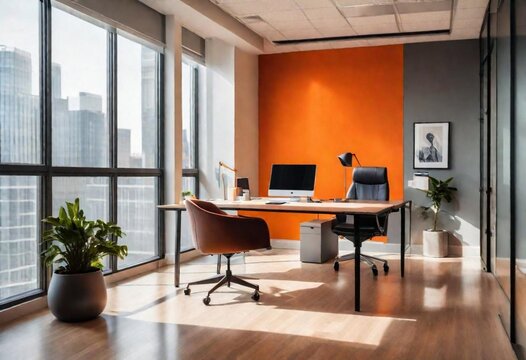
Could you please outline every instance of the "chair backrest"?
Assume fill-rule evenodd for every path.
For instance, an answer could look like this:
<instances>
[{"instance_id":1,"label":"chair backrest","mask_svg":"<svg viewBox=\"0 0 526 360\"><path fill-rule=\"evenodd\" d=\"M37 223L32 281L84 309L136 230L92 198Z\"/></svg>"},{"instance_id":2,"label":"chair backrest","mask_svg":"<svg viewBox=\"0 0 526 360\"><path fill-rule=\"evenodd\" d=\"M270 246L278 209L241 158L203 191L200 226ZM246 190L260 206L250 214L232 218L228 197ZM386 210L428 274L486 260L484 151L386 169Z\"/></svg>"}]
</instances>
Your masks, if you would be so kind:
<instances>
[{"instance_id":1,"label":"chair backrest","mask_svg":"<svg viewBox=\"0 0 526 360\"><path fill-rule=\"evenodd\" d=\"M347 193L347 198L359 200L372 200L385 201L389 200L389 187L387 175L387 168L383 167L356 167L353 172L353 182Z\"/></svg>"},{"instance_id":2,"label":"chair backrest","mask_svg":"<svg viewBox=\"0 0 526 360\"><path fill-rule=\"evenodd\" d=\"M389 187L387 173L387 168L383 167L356 167L353 172L353 182L348 191L347 198L357 200L370 200L385 201L389 200ZM362 216L362 225L374 227L382 226L382 232L386 232L388 223L388 215L381 215L377 217L375 216ZM338 222L353 222L353 217L348 217L340 215L337 218Z\"/></svg>"}]
</instances>

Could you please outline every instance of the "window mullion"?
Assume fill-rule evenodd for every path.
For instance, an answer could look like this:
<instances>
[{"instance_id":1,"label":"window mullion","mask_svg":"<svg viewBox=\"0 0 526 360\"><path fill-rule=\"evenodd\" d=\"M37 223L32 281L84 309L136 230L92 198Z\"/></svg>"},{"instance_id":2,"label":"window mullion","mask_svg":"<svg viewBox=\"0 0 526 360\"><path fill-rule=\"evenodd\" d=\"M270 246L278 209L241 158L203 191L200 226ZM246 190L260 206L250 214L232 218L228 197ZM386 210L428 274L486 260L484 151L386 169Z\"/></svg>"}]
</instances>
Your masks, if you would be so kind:
<instances>
[{"instance_id":1,"label":"window mullion","mask_svg":"<svg viewBox=\"0 0 526 360\"><path fill-rule=\"evenodd\" d=\"M194 139L194 166L197 170L196 183L195 187L196 193L195 195L199 198L199 150L199 71L196 65L193 70L193 113Z\"/></svg>"},{"instance_id":2,"label":"window mullion","mask_svg":"<svg viewBox=\"0 0 526 360\"><path fill-rule=\"evenodd\" d=\"M118 166L118 135L117 112L117 38L115 29L109 29L108 32L108 75L108 111L109 131L110 135L109 144L110 167L116 169ZM117 223L118 210L117 201L117 196L118 178L115 172L110 178L110 189L109 193L110 199L110 221ZM117 258L114 256L110 256L109 265L111 272L117 272Z\"/></svg>"},{"instance_id":3,"label":"window mullion","mask_svg":"<svg viewBox=\"0 0 526 360\"><path fill-rule=\"evenodd\" d=\"M40 218L52 216L52 180L51 176L52 156L52 87L51 30L51 4L50 0L41 0L40 33L40 106L41 130L42 162L46 170L40 181ZM39 260L39 270L40 286L46 292L49 285L52 269ZM43 245L40 240L42 234L48 226L41 222L40 228L40 232L37 236L38 250L38 255L44 250Z\"/></svg>"}]
</instances>

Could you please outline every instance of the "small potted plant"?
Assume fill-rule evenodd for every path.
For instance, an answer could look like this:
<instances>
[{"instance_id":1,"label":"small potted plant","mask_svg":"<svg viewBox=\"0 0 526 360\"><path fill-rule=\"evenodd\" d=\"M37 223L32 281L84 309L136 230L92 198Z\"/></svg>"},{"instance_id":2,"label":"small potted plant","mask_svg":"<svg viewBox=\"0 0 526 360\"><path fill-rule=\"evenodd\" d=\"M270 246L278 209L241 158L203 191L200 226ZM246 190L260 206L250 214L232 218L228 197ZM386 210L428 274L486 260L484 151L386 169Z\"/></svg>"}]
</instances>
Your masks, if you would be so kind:
<instances>
[{"instance_id":1,"label":"small potted plant","mask_svg":"<svg viewBox=\"0 0 526 360\"><path fill-rule=\"evenodd\" d=\"M423 231L423 252L424 256L433 257L444 257L448 255L448 233L446 230L438 229L438 219L439 215L442 210L442 205L443 201L451 202L453 198L453 192L458 189L449 185L453 179L452 177L444 181L429 176L429 189L424 191L427 197L431 199L431 205L423 208L425 214L430 211L433 211L433 227Z\"/></svg>"},{"instance_id":2,"label":"small potted plant","mask_svg":"<svg viewBox=\"0 0 526 360\"><path fill-rule=\"evenodd\" d=\"M191 199L195 199L195 195L191 192L193 191L186 190L188 191L183 191L181 194L183 199L186 200Z\"/></svg>"},{"instance_id":3,"label":"small potted plant","mask_svg":"<svg viewBox=\"0 0 526 360\"><path fill-rule=\"evenodd\" d=\"M47 265L57 265L52 276L48 292L48 306L52 313L60 320L70 322L82 321L92 319L98 316L105 308L107 299L106 288L102 271L103 265L101 258L107 255L113 255L122 259L128 254L127 246L117 244L117 239L124 235L120 227L113 223L100 220L91 221L87 220L77 198L73 203L66 202L66 208L61 207L57 217L48 217L41 220L52 227L43 233L43 244L45 249L42 253L43 262Z\"/></svg>"}]
</instances>

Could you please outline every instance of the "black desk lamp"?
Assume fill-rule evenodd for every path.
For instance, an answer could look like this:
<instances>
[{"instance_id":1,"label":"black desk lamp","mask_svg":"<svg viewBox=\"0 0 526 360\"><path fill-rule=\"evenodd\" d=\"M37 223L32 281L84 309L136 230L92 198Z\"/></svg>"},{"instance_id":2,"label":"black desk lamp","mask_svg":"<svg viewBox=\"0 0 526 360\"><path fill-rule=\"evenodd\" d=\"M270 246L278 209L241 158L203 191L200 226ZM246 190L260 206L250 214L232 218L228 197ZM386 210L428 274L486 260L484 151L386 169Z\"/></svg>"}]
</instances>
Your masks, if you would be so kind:
<instances>
[{"instance_id":1,"label":"black desk lamp","mask_svg":"<svg viewBox=\"0 0 526 360\"><path fill-rule=\"evenodd\" d=\"M351 167L353 166L352 161L354 156L359 166L361 166L361 164L359 160L356 155L356 154L348 152L347 152L338 156L339 161L340 160L341 164L344 168L344 199L346 198L347 190L346 176L347 170L346 172L346 167Z\"/></svg>"}]
</instances>

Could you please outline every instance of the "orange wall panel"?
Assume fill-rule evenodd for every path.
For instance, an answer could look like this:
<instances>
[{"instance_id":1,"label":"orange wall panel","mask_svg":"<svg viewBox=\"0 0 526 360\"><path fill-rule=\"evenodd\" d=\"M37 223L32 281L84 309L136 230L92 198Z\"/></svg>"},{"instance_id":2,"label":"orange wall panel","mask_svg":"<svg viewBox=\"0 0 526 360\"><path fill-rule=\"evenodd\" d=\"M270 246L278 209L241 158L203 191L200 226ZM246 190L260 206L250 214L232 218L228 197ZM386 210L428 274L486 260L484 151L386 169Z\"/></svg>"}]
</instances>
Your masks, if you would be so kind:
<instances>
[{"instance_id":1,"label":"orange wall panel","mask_svg":"<svg viewBox=\"0 0 526 360\"><path fill-rule=\"evenodd\" d=\"M267 195L271 165L275 163L310 163L318 165L315 192L317 198L343 197L343 184L343 169L336 156L347 151L356 153L363 166L387 166L392 199L401 199L403 195L403 45L288 53L259 56L259 193L263 196ZM272 239L299 239L299 223L316 217L312 215L260 214L269 223ZM348 184L351 178L351 170L348 170Z\"/></svg>"}]
</instances>

